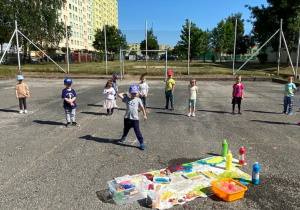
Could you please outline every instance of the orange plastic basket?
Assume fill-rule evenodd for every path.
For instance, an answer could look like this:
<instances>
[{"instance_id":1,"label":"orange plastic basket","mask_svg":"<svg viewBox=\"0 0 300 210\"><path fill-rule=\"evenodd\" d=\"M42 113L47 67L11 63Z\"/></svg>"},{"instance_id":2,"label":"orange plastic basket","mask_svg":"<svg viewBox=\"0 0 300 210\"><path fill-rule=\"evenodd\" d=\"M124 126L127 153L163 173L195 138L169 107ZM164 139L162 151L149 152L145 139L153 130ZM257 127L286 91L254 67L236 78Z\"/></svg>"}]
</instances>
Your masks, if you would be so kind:
<instances>
[{"instance_id":1,"label":"orange plastic basket","mask_svg":"<svg viewBox=\"0 0 300 210\"><path fill-rule=\"evenodd\" d=\"M244 197L245 192L248 188L244 185L237 181L230 178L226 178L217 180L211 182L212 188L213 193L222 199L228 202L236 200ZM216 186L217 183L224 181L223 182L229 181L227 182L234 182L239 185L239 186L243 188L243 189L236 192L229 193L224 191Z\"/></svg>"}]
</instances>

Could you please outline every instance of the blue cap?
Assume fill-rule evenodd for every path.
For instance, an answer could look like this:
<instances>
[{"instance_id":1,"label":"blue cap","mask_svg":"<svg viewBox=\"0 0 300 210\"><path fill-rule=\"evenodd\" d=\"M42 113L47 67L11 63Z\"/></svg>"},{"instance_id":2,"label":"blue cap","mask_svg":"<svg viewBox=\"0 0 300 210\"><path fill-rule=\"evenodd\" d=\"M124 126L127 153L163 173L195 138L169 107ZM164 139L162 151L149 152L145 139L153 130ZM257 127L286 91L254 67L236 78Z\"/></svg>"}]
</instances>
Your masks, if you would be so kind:
<instances>
[{"instance_id":1,"label":"blue cap","mask_svg":"<svg viewBox=\"0 0 300 210\"><path fill-rule=\"evenodd\" d=\"M24 80L24 79L23 75L17 75L17 80Z\"/></svg>"},{"instance_id":2,"label":"blue cap","mask_svg":"<svg viewBox=\"0 0 300 210\"><path fill-rule=\"evenodd\" d=\"M118 78L118 76L115 72L115 74L113 74L113 77Z\"/></svg>"},{"instance_id":3,"label":"blue cap","mask_svg":"<svg viewBox=\"0 0 300 210\"><path fill-rule=\"evenodd\" d=\"M71 78L65 78L64 80L64 84L72 84L73 83Z\"/></svg>"},{"instance_id":4,"label":"blue cap","mask_svg":"<svg viewBox=\"0 0 300 210\"><path fill-rule=\"evenodd\" d=\"M129 89L129 92L132 93L138 93L139 89L140 88L136 85L131 85Z\"/></svg>"}]
</instances>

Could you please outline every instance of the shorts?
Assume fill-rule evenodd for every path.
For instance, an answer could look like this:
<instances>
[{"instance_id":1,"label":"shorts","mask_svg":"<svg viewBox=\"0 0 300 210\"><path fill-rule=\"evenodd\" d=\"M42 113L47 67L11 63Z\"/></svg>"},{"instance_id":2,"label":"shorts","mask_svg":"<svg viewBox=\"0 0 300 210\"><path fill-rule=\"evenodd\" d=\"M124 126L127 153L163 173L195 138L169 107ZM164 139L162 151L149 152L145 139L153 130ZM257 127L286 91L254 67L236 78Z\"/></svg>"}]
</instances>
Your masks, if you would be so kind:
<instances>
[{"instance_id":1,"label":"shorts","mask_svg":"<svg viewBox=\"0 0 300 210\"><path fill-rule=\"evenodd\" d=\"M196 99L189 99L188 103L190 107L191 106L195 106L196 104Z\"/></svg>"},{"instance_id":2,"label":"shorts","mask_svg":"<svg viewBox=\"0 0 300 210\"><path fill-rule=\"evenodd\" d=\"M241 104L242 98L243 97L233 97L232 102L232 104Z\"/></svg>"}]
</instances>

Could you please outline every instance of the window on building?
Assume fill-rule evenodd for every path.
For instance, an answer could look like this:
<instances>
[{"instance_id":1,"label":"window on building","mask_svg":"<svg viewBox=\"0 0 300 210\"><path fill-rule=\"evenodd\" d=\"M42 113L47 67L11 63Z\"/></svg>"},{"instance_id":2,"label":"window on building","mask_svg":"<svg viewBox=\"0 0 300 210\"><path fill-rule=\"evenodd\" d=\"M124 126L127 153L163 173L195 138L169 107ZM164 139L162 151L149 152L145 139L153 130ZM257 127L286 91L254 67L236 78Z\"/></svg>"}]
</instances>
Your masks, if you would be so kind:
<instances>
[{"instance_id":1,"label":"window on building","mask_svg":"<svg viewBox=\"0 0 300 210\"><path fill-rule=\"evenodd\" d=\"M70 3L69 5L69 9L73 8L72 7Z\"/></svg>"}]
</instances>

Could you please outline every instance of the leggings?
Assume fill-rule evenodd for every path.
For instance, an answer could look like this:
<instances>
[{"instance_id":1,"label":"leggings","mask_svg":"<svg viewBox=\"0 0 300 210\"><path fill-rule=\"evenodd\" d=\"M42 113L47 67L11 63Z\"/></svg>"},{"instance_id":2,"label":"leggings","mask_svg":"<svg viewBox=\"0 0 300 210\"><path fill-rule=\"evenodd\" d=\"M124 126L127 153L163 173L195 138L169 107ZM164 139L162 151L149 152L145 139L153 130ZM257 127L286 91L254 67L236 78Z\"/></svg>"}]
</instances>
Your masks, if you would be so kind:
<instances>
[{"instance_id":1,"label":"leggings","mask_svg":"<svg viewBox=\"0 0 300 210\"><path fill-rule=\"evenodd\" d=\"M19 98L19 104L20 110L23 110L23 107L25 111L27 108L26 97L24 98Z\"/></svg>"},{"instance_id":2,"label":"leggings","mask_svg":"<svg viewBox=\"0 0 300 210\"><path fill-rule=\"evenodd\" d=\"M66 119L69 124L72 120L72 122L76 122L75 119L75 110L77 109L65 109Z\"/></svg>"}]
</instances>

